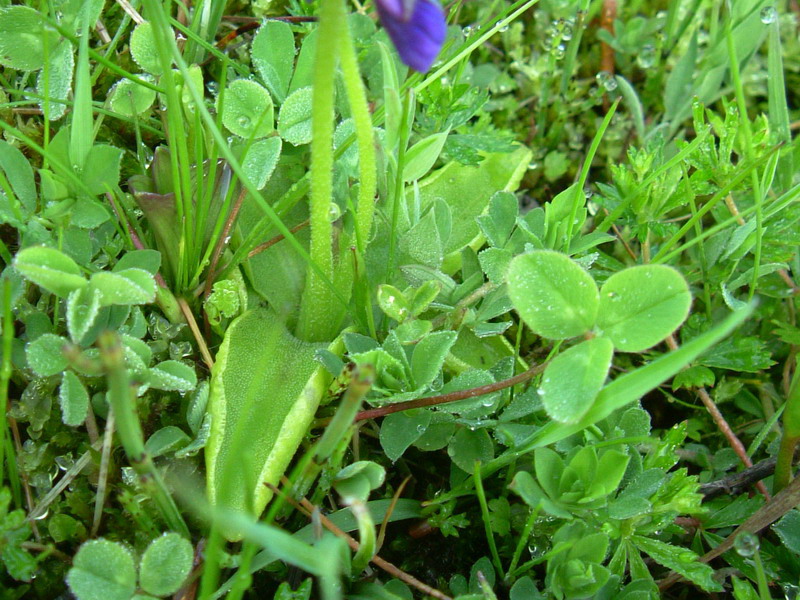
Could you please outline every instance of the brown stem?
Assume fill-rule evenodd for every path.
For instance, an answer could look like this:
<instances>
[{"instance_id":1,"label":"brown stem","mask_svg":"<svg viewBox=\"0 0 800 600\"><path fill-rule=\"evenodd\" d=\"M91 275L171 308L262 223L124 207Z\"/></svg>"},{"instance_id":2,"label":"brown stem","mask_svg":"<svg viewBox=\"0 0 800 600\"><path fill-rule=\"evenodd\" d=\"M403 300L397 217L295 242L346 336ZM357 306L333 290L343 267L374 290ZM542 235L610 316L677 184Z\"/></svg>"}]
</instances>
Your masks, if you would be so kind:
<instances>
[{"instance_id":1,"label":"brown stem","mask_svg":"<svg viewBox=\"0 0 800 600\"><path fill-rule=\"evenodd\" d=\"M717 426L741 461L748 468L753 466L753 463L740 439L737 437L717 406L704 387L698 387L697 392L707 410ZM759 481L756 486L760 493L769 501L770 495L763 483ZM673 335L670 335L666 341L669 348L674 351L678 349L678 345Z\"/></svg>"},{"instance_id":2,"label":"brown stem","mask_svg":"<svg viewBox=\"0 0 800 600\"><path fill-rule=\"evenodd\" d=\"M211 292L216 274L216 268L223 251L228 244L230 232L234 224L242 205L243 201L247 194L247 189L243 187L240 192L227 218L222 231L218 239L212 255L205 286L203 299L207 299Z\"/></svg>"},{"instance_id":3,"label":"brown stem","mask_svg":"<svg viewBox=\"0 0 800 600\"><path fill-rule=\"evenodd\" d=\"M283 240L284 238L283 234L279 234L266 242L258 246L249 252L247 258L250 259L274 245ZM308 219L289 229L290 233L295 233L300 230L309 225L310 221Z\"/></svg>"},{"instance_id":4,"label":"brown stem","mask_svg":"<svg viewBox=\"0 0 800 600\"><path fill-rule=\"evenodd\" d=\"M699 486L699 492L704 495L704 500L710 499L722 494L735 495L742 493L753 484L773 474L777 461L777 457L771 457L754 464L753 466L714 481Z\"/></svg>"},{"instance_id":5,"label":"brown stem","mask_svg":"<svg viewBox=\"0 0 800 600\"><path fill-rule=\"evenodd\" d=\"M452 600L452 598L422 582L376 554L369 560L375 565L394 577L419 590L423 593L441 600ZM279 494L300 512L310 518L317 508L304 497L298 501L290 497L274 485L265 483L275 494ZM339 528L325 516L318 512L322 525L338 537L345 540L355 553L359 548L359 543L351 536Z\"/></svg>"},{"instance_id":6,"label":"brown stem","mask_svg":"<svg viewBox=\"0 0 800 600\"><path fill-rule=\"evenodd\" d=\"M380 551L385 539L386 529L389 523L389 520L406 486L411 479L411 475L408 475L401 483L398 487L393 496L390 504L382 522L378 534L376 542L376 552Z\"/></svg>"},{"instance_id":7,"label":"brown stem","mask_svg":"<svg viewBox=\"0 0 800 600\"><path fill-rule=\"evenodd\" d=\"M209 369L213 368L214 362L204 338L199 328L192 312L185 299L179 297L178 302L179 307L185 318L198 344L198 346L204 361Z\"/></svg>"},{"instance_id":8,"label":"brown stem","mask_svg":"<svg viewBox=\"0 0 800 600\"><path fill-rule=\"evenodd\" d=\"M91 444L94 444L97 440L99 436L95 415L90 402L89 402L87 409L87 415L85 420L85 424L87 431L88 436Z\"/></svg>"},{"instance_id":9,"label":"brown stem","mask_svg":"<svg viewBox=\"0 0 800 600\"><path fill-rule=\"evenodd\" d=\"M697 391L703 403L717 426L726 438L728 442L744 465L748 468L752 467L753 463L741 441L732 430L717 406L704 387L700 387ZM760 481L755 485L759 492L769 501L770 495L763 482Z\"/></svg>"},{"instance_id":10,"label":"brown stem","mask_svg":"<svg viewBox=\"0 0 800 600\"><path fill-rule=\"evenodd\" d=\"M522 373L505 380L464 390L460 390L441 395L427 397L358 412L354 421L360 421L384 416L398 412L419 408L427 407L472 398L488 394L517 385L530 379L544 371L548 363L534 366ZM328 424L331 418L316 421L316 426L323 426Z\"/></svg>"},{"instance_id":11,"label":"brown stem","mask_svg":"<svg viewBox=\"0 0 800 600\"><path fill-rule=\"evenodd\" d=\"M118 220L125 224L132 243L137 250L148 249L141 240L136 232L123 213L119 210L113 197L110 193L106 193L106 197L114 212ZM155 273L156 284L161 288L168 289L166 282L160 272Z\"/></svg>"}]
</instances>

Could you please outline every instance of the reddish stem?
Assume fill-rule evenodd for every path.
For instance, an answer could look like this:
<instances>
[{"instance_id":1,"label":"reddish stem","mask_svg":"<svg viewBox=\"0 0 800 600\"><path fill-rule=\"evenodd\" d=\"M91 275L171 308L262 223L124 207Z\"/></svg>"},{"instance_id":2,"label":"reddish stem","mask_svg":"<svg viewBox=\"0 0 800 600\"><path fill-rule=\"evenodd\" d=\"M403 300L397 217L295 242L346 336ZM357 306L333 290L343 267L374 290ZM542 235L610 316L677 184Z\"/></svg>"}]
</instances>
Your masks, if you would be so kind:
<instances>
[{"instance_id":1,"label":"reddish stem","mask_svg":"<svg viewBox=\"0 0 800 600\"><path fill-rule=\"evenodd\" d=\"M466 399L488 394L511 387L526 381L543 372L548 363L544 363L532 367L526 371L503 381L441 395L422 398L359 412L356 416L355 421L360 421L383 416L416 408L427 407ZM331 419L325 419L319 424L327 424Z\"/></svg>"}]
</instances>

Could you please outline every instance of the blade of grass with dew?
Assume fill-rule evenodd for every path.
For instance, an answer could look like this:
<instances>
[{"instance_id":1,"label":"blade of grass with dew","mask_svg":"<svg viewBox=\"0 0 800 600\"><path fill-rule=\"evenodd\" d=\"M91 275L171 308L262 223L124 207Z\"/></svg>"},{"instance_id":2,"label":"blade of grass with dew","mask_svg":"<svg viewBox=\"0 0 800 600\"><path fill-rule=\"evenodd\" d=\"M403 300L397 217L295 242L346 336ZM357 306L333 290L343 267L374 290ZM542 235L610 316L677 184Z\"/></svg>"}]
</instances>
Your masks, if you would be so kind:
<instances>
[{"instance_id":1,"label":"blade of grass with dew","mask_svg":"<svg viewBox=\"0 0 800 600\"><path fill-rule=\"evenodd\" d=\"M574 226L578 209L585 204L586 198L584 189L592 163L603 137L620 102L619 97L610 107L605 116L592 141L583 164L575 190L575 195L567 224L567 231L565 236L564 249L568 250L571 244Z\"/></svg>"},{"instance_id":2,"label":"blade of grass with dew","mask_svg":"<svg viewBox=\"0 0 800 600\"><path fill-rule=\"evenodd\" d=\"M152 2L145 2L144 6L153 25L152 30L156 50L162 70L161 82L164 86L164 96L166 107L166 121L173 181L176 216L181 228L181 234L178 247L176 286L179 293L187 289L189 272L196 259L193 241L193 235L196 225L194 210L194 202L191 191L190 156L181 102L175 83L175 74L172 68L173 54L177 52L173 33L167 23L163 7ZM181 69L184 85L192 83L188 69ZM195 169L202 169L202 165L196 165Z\"/></svg>"},{"instance_id":3,"label":"blade of grass with dew","mask_svg":"<svg viewBox=\"0 0 800 600\"><path fill-rule=\"evenodd\" d=\"M768 71L767 83L768 99L768 119L771 130L779 142L791 143L790 118L787 103L787 93L784 76L783 53L780 34L780 19L775 19L773 23L769 24L768 41L768 59L767 63ZM779 191L787 190L791 185L795 173L794 164L794 156L793 152L787 152L780 159L778 169L778 183Z\"/></svg>"},{"instance_id":4,"label":"blade of grass with dew","mask_svg":"<svg viewBox=\"0 0 800 600\"><path fill-rule=\"evenodd\" d=\"M82 173L86 165L86 159L94 142L91 102L92 93L89 72L88 42L90 37L88 25L85 21L82 25L82 34L79 39L74 91L74 100L72 110L69 143L69 152L72 169Z\"/></svg>"}]
</instances>

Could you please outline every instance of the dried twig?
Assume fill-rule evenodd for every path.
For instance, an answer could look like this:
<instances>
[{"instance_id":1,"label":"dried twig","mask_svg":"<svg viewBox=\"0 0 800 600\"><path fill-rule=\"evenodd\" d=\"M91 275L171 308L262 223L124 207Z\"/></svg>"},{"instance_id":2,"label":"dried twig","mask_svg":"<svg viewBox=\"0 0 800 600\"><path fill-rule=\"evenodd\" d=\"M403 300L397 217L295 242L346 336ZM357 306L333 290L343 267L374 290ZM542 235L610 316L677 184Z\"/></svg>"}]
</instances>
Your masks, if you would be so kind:
<instances>
[{"instance_id":1,"label":"dried twig","mask_svg":"<svg viewBox=\"0 0 800 600\"><path fill-rule=\"evenodd\" d=\"M98 479L93 520L90 537L95 537L98 533L102 517L102 511L105 500L111 451L113 444L113 436L115 424L114 417L114 412L110 410L106 422Z\"/></svg>"},{"instance_id":2,"label":"dried twig","mask_svg":"<svg viewBox=\"0 0 800 600\"><path fill-rule=\"evenodd\" d=\"M199 328L192 312L185 299L181 298L178 298L178 305L186 320L193 334L204 361L209 369L213 368L214 362L204 338Z\"/></svg>"},{"instance_id":3,"label":"dried twig","mask_svg":"<svg viewBox=\"0 0 800 600\"><path fill-rule=\"evenodd\" d=\"M761 461L750 467L717 480L706 483L699 486L699 491L704 497L704 501L722 494L737 495L746 491L749 487L758 482L773 474L777 460L776 456Z\"/></svg>"},{"instance_id":4,"label":"dried twig","mask_svg":"<svg viewBox=\"0 0 800 600\"><path fill-rule=\"evenodd\" d=\"M757 534L787 513L800 503L800 478L795 478L790 484L764 505L749 518L732 532L726 539L713 549L700 558L700 562L707 563L731 549L738 535L744 532ZM659 590L663 592L681 579L679 574L673 572L659 582Z\"/></svg>"},{"instance_id":5,"label":"dried twig","mask_svg":"<svg viewBox=\"0 0 800 600\"><path fill-rule=\"evenodd\" d=\"M704 386L697 388L698 395L717 426L741 461L748 468L753 466L753 462L747 453L746 449L741 441L732 429L713 400L708 393ZM763 483L759 481L756 486L760 493L769 501L770 495ZM674 351L678 349L678 345L673 335L670 335L666 340L668 347Z\"/></svg>"}]
</instances>

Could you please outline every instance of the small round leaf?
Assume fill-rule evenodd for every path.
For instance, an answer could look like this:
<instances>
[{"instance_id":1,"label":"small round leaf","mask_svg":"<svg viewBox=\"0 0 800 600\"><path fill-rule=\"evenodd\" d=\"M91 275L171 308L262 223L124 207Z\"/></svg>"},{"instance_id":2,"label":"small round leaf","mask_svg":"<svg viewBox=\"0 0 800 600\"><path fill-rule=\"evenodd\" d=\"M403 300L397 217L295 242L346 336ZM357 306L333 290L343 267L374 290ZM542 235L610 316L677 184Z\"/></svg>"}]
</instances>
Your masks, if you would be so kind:
<instances>
[{"instance_id":1,"label":"small round leaf","mask_svg":"<svg viewBox=\"0 0 800 600\"><path fill-rule=\"evenodd\" d=\"M168 391L178 391L183 392L193 390L197 384L197 378L194 370L190 367L184 364L174 360L167 360L158 364L149 370L149 382L152 388Z\"/></svg>"},{"instance_id":2,"label":"small round leaf","mask_svg":"<svg viewBox=\"0 0 800 600\"><path fill-rule=\"evenodd\" d=\"M40 13L32 8L21 6L8 6L0 10L0 64L15 69L29 71L37 70L44 66L45 58L45 34L48 38L47 45L51 52L57 45L59 41L58 33L50 27L45 25Z\"/></svg>"},{"instance_id":3,"label":"small round leaf","mask_svg":"<svg viewBox=\"0 0 800 600\"><path fill-rule=\"evenodd\" d=\"M681 325L688 315L692 298L686 281L675 269L662 265L643 265L629 268L612 275L601 288L599 313L597 324L603 335L609 338L617 349L626 352L640 352L660 342Z\"/></svg>"},{"instance_id":4,"label":"small round leaf","mask_svg":"<svg viewBox=\"0 0 800 600\"><path fill-rule=\"evenodd\" d=\"M278 130L281 137L286 141L296 146L309 143L311 139L312 98L313 92L312 87L304 87L293 92L287 97L280 110L278 121Z\"/></svg>"},{"instance_id":5,"label":"small round leaf","mask_svg":"<svg viewBox=\"0 0 800 600\"><path fill-rule=\"evenodd\" d=\"M152 23L146 21L136 26L130 38L130 49L133 60L145 71L154 75L161 75L163 71L156 44Z\"/></svg>"},{"instance_id":6,"label":"small round leaf","mask_svg":"<svg viewBox=\"0 0 800 600\"><path fill-rule=\"evenodd\" d=\"M597 395L602 388L608 373L613 354L613 344L606 338L597 337L583 342L561 353L552 360L544 372L541 385L538 391L548 416L561 423L577 423L589 409Z\"/></svg>"},{"instance_id":7,"label":"small round leaf","mask_svg":"<svg viewBox=\"0 0 800 600\"><path fill-rule=\"evenodd\" d=\"M62 349L67 342L66 338L53 334L47 333L40 336L26 346L26 355L29 367L36 373L41 376L51 376L59 373L65 370L68 364L67 360L64 356Z\"/></svg>"},{"instance_id":8,"label":"small round leaf","mask_svg":"<svg viewBox=\"0 0 800 600\"><path fill-rule=\"evenodd\" d=\"M119 544L100 539L83 544L74 558L73 565L67 576L67 582L71 590L79 600L129 600L135 591L136 575L133 557L129 551Z\"/></svg>"},{"instance_id":9,"label":"small round leaf","mask_svg":"<svg viewBox=\"0 0 800 600\"><path fill-rule=\"evenodd\" d=\"M48 291L60 297L65 298L74 290L84 287L87 282L80 269L73 259L57 249L42 246L26 248L18 253L14 260L14 267L24 277Z\"/></svg>"},{"instance_id":10,"label":"small round leaf","mask_svg":"<svg viewBox=\"0 0 800 600\"><path fill-rule=\"evenodd\" d=\"M148 272L138 268L130 268L113 272L103 271L93 274L91 281L92 287L101 293L101 306L120 305L133 305L153 302L155 298L156 286L153 275Z\"/></svg>"},{"instance_id":11,"label":"small round leaf","mask_svg":"<svg viewBox=\"0 0 800 600\"><path fill-rule=\"evenodd\" d=\"M274 131L274 108L272 99L268 91L258 83L245 79L240 79L232 82L224 92L224 103L221 109L223 123L228 130L235 134L244 138L262 138Z\"/></svg>"},{"instance_id":12,"label":"small round leaf","mask_svg":"<svg viewBox=\"0 0 800 600\"><path fill-rule=\"evenodd\" d=\"M166 596L175 593L181 586L191 570L193 558L193 551L191 543L176 533L168 533L154 540L145 551L140 564L140 581L142 589L147 593L157 596Z\"/></svg>"},{"instance_id":13,"label":"small round leaf","mask_svg":"<svg viewBox=\"0 0 800 600\"><path fill-rule=\"evenodd\" d=\"M122 79L115 84L110 91L109 96L109 105L112 110L121 115L131 117L142 113L148 110L152 105L156 98L156 92L137 83L127 79ZM144 80L153 80L152 76L146 75L139 75Z\"/></svg>"},{"instance_id":14,"label":"small round leaf","mask_svg":"<svg viewBox=\"0 0 800 600\"><path fill-rule=\"evenodd\" d=\"M258 190L263 189L269 180L277 164L281 154L282 144L281 138L277 137L271 137L253 143L248 150L242 162L243 172L246 173Z\"/></svg>"},{"instance_id":15,"label":"small round leaf","mask_svg":"<svg viewBox=\"0 0 800 600\"><path fill-rule=\"evenodd\" d=\"M62 379L62 383L59 390L59 401L61 409L63 423L69 426L78 426L85 420L88 412L89 400L89 395L78 376L71 371L64 371Z\"/></svg>"},{"instance_id":16,"label":"small round leaf","mask_svg":"<svg viewBox=\"0 0 800 600\"><path fill-rule=\"evenodd\" d=\"M475 431L465 427L458 430L449 443L447 451L454 464L468 473L473 473L475 461L486 463L494 458L494 447L490 436L486 429L479 429Z\"/></svg>"},{"instance_id":17,"label":"small round leaf","mask_svg":"<svg viewBox=\"0 0 800 600\"><path fill-rule=\"evenodd\" d=\"M583 334L593 326L597 313L599 300L597 286L589 274L566 255L552 251L536 251L516 257L512 261L507 274L509 296L515 309L534 333L549 339L566 339Z\"/></svg>"}]
</instances>

